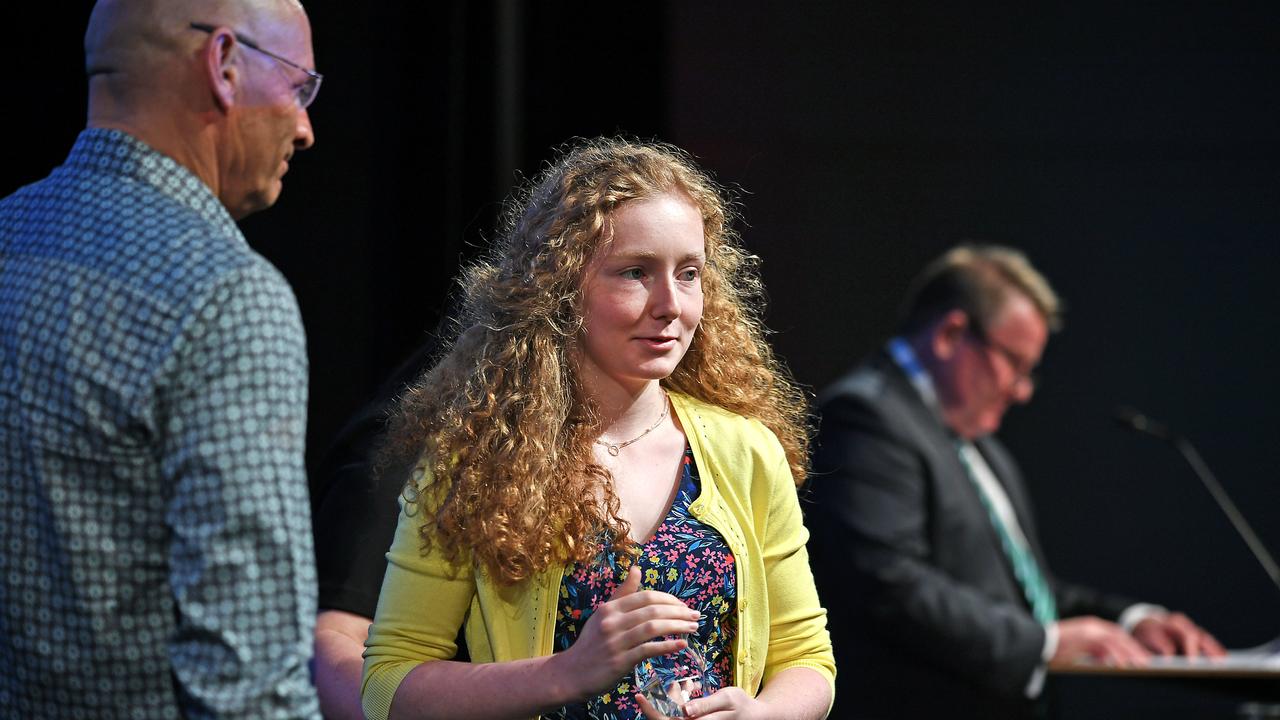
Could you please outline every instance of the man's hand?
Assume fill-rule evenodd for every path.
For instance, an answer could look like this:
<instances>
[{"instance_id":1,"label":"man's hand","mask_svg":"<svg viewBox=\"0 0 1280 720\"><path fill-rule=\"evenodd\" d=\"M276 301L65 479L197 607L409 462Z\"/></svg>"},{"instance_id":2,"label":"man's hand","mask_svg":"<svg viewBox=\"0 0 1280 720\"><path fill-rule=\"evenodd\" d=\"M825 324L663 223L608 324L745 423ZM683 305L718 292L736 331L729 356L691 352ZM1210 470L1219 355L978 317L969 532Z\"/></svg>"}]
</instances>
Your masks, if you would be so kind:
<instances>
[{"instance_id":1,"label":"man's hand","mask_svg":"<svg viewBox=\"0 0 1280 720\"><path fill-rule=\"evenodd\" d=\"M1181 613L1161 614L1146 617L1134 626L1132 632L1133 637L1151 652L1162 656L1181 655L1192 657L1202 656L1209 657L1221 657L1225 655L1225 651L1221 644L1210 634Z\"/></svg>"},{"instance_id":2,"label":"man's hand","mask_svg":"<svg viewBox=\"0 0 1280 720\"><path fill-rule=\"evenodd\" d=\"M1094 616L1067 618L1056 623L1059 633L1059 641L1050 666L1070 665L1083 659L1092 659L1107 665L1122 667L1144 666L1150 662L1150 654L1119 625Z\"/></svg>"}]
</instances>

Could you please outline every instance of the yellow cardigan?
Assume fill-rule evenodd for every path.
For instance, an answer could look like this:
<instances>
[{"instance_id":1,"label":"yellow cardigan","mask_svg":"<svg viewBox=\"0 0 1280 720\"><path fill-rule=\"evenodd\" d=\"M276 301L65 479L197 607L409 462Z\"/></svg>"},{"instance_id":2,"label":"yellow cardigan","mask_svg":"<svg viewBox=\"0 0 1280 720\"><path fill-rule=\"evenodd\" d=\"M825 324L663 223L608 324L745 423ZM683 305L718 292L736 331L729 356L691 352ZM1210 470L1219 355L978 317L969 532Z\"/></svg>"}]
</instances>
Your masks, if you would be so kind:
<instances>
[{"instance_id":1,"label":"yellow cardigan","mask_svg":"<svg viewBox=\"0 0 1280 720\"><path fill-rule=\"evenodd\" d=\"M776 674L791 667L809 667L822 674L834 688L835 667L825 614L816 593L805 547L808 536L785 454L775 435L760 423L675 392L669 394L696 459L702 491L690 508L692 514L721 533L736 558L738 631L734 651L734 683L753 695ZM457 629L465 623L465 635L472 662L501 662L552 654L558 591L566 568L556 567L515 586L501 586L475 567L454 568L436 553L422 554L419 537L421 514L407 515L401 512L375 617L366 645L361 701L367 718L386 719L395 692L406 675L421 662L453 658Z\"/></svg>"}]
</instances>

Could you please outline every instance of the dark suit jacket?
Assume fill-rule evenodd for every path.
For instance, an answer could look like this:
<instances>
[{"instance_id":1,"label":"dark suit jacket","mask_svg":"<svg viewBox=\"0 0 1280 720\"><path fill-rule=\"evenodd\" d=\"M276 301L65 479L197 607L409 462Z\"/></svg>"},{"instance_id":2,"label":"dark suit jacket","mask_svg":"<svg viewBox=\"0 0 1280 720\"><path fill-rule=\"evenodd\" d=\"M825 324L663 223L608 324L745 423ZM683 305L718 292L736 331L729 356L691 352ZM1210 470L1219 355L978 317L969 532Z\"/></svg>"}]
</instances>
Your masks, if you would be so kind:
<instances>
[{"instance_id":1,"label":"dark suit jacket","mask_svg":"<svg viewBox=\"0 0 1280 720\"><path fill-rule=\"evenodd\" d=\"M839 672L834 718L1006 718L1032 715L1035 705L1025 697L1025 688L1042 655L1045 630L1034 620L976 488L959 461L954 438L893 361L882 352L826 390L820 397L821 420L810 487L810 552L821 596L827 606ZM998 441L990 437L974 442L1007 492L1029 542L1053 588L1061 617L1093 613L1114 620L1131 602L1052 579L1039 545L1029 499L1014 461Z\"/></svg>"}]
</instances>

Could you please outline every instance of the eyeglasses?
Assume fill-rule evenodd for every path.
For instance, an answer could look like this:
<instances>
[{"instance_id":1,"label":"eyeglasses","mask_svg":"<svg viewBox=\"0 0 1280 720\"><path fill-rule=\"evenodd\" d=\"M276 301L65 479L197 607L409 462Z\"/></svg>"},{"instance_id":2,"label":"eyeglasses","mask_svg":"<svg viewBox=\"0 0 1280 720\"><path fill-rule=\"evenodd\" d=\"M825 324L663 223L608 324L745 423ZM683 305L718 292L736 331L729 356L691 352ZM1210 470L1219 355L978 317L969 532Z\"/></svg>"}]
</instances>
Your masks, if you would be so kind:
<instances>
[{"instance_id":1,"label":"eyeglasses","mask_svg":"<svg viewBox=\"0 0 1280 720\"><path fill-rule=\"evenodd\" d=\"M1023 383L1029 392L1034 392L1040 382L1033 367L1028 368L1026 361L1012 350L994 340L975 328L971 335L985 347L993 350L1003 358L1015 375L1011 388Z\"/></svg>"},{"instance_id":2,"label":"eyeglasses","mask_svg":"<svg viewBox=\"0 0 1280 720\"><path fill-rule=\"evenodd\" d=\"M234 36L242 45L265 55L279 62L307 74L307 79L295 89L296 99L301 109L305 109L313 103L318 93L323 78L322 74L307 68L279 55L264 49L238 32L234 32ZM216 30L216 26L202 23L191 22L190 28L207 33L212 33Z\"/></svg>"}]
</instances>

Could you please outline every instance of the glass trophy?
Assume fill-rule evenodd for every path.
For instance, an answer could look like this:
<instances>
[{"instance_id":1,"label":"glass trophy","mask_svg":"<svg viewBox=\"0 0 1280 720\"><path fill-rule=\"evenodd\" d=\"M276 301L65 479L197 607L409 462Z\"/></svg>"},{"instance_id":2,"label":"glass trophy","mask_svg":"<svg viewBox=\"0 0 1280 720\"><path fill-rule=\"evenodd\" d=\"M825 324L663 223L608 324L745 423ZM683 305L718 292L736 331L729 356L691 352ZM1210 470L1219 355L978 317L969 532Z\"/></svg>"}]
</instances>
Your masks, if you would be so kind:
<instances>
[{"instance_id":1,"label":"glass trophy","mask_svg":"<svg viewBox=\"0 0 1280 720\"><path fill-rule=\"evenodd\" d=\"M659 713L672 718L684 718L683 705L689 701L715 692L719 688L713 687L707 672L708 668L703 655L691 643L685 649L669 654L646 659L634 667L634 678L636 691L642 694Z\"/></svg>"}]
</instances>

